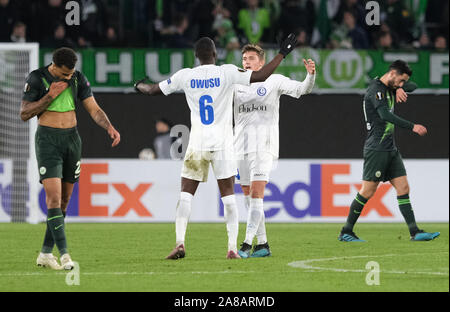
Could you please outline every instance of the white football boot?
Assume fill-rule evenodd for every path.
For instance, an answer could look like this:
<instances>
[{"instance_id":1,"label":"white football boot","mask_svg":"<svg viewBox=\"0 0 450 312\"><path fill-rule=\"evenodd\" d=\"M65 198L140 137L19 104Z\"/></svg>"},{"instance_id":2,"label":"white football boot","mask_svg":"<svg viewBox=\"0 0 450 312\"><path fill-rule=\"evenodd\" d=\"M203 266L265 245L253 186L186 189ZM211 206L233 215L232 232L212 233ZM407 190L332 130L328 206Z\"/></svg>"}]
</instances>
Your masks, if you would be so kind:
<instances>
[{"instance_id":1,"label":"white football boot","mask_svg":"<svg viewBox=\"0 0 450 312\"><path fill-rule=\"evenodd\" d=\"M57 259L52 253L42 253L41 251L36 261L36 263L38 266L47 267L56 270L60 270L63 268L58 264Z\"/></svg>"},{"instance_id":2,"label":"white football boot","mask_svg":"<svg viewBox=\"0 0 450 312\"><path fill-rule=\"evenodd\" d=\"M70 256L68 253L66 253L60 257L61 265L61 267L65 270L71 270L73 269L75 265Z\"/></svg>"}]
</instances>

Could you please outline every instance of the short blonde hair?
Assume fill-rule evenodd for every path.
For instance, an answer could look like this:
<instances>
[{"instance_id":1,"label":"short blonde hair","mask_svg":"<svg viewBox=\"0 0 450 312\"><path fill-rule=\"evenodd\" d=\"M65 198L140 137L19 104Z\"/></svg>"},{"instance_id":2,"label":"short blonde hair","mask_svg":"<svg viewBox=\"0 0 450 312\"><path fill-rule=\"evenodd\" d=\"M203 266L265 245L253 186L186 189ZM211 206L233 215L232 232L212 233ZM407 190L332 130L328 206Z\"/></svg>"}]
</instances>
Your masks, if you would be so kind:
<instances>
[{"instance_id":1,"label":"short blonde hair","mask_svg":"<svg viewBox=\"0 0 450 312\"><path fill-rule=\"evenodd\" d=\"M265 52L260 46L253 44L247 44L241 49L242 54L246 54L244 53L251 51L256 52L256 53L261 60L265 60Z\"/></svg>"}]
</instances>

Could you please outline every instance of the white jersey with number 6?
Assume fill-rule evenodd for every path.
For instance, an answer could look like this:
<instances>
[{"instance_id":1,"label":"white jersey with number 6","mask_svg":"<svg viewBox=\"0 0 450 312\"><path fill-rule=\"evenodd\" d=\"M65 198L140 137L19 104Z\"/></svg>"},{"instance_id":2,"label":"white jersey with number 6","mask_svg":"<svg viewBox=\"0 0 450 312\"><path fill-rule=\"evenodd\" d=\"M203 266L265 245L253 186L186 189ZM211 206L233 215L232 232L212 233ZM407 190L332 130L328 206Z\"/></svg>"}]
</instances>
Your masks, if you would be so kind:
<instances>
[{"instance_id":1,"label":"white jersey with number 6","mask_svg":"<svg viewBox=\"0 0 450 312\"><path fill-rule=\"evenodd\" d=\"M160 82L159 86L164 95L179 91L184 91L189 108L191 112L191 129L188 149L198 151L206 151L233 150L232 106L234 84L250 85L250 78L252 71L241 69L234 65L229 64L218 66L212 65L204 65L193 68L182 69L174 74L170 79Z\"/></svg>"}]
</instances>

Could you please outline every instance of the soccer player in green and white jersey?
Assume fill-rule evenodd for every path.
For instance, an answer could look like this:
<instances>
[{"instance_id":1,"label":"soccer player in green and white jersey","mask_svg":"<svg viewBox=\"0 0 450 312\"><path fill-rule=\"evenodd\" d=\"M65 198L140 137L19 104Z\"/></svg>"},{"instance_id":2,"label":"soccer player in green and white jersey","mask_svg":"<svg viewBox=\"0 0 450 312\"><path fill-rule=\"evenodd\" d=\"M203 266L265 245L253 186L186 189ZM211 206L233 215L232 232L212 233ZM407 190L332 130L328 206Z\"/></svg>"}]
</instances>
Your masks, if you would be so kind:
<instances>
[{"instance_id":1,"label":"soccer player in green and white jersey","mask_svg":"<svg viewBox=\"0 0 450 312\"><path fill-rule=\"evenodd\" d=\"M427 130L424 126L410 122L397 116L393 113L396 100L406 101L406 94L400 88L407 92L411 92L417 88L415 84L408 81L412 72L407 63L401 60L397 60L391 64L388 71L380 79L376 78L371 82L364 98L363 108L368 132L364 147L364 162L362 187L351 204L349 213L346 223L342 229L338 239L345 242L364 241L358 238L352 230L365 204L375 193L380 181L389 181L396 190L399 207L409 229L411 240L416 241L426 241L431 240L439 236L440 232L428 233L418 228L409 196L409 186L403 161L394 141L394 126L410 130L422 136L426 135Z\"/></svg>"},{"instance_id":2,"label":"soccer player in green and white jersey","mask_svg":"<svg viewBox=\"0 0 450 312\"><path fill-rule=\"evenodd\" d=\"M47 227L42 248L36 262L38 266L49 267L53 269L73 269L74 264L68 252L64 222L66 211L75 184L79 179L81 168L81 139L78 133L76 116L75 111L77 99L81 102L92 118L99 126L106 130L108 134L113 140L112 147L120 143L120 134L112 125L104 111L99 107L92 93L89 82L83 74L75 69L77 58L75 52L68 48L61 48L54 51L52 64L33 71L27 77L23 95L20 116L23 121L27 121L37 115L39 125L36 134L35 145L40 177L40 181L43 185L46 194L47 214ZM55 243L60 253L61 266L52 253Z\"/></svg>"}]
</instances>

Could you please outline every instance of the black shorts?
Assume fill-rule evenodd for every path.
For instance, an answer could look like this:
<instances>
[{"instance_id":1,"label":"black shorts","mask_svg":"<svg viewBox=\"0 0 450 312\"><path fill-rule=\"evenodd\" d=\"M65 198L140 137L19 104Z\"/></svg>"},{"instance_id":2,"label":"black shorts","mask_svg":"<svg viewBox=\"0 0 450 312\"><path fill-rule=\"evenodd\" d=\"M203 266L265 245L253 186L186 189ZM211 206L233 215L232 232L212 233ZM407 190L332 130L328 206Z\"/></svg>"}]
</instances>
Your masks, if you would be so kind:
<instances>
[{"instance_id":1,"label":"black shorts","mask_svg":"<svg viewBox=\"0 0 450 312\"><path fill-rule=\"evenodd\" d=\"M40 177L40 182L47 178L61 178L63 182L76 183L79 179L81 168L81 139L76 127L65 129L53 128L39 125L35 135L35 147L39 173Z\"/></svg>"},{"instance_id":2,"label":"black shorts","mask_svg":"<svg viewBox=\"0 0 450 312\"><path fill-rule=\"evenodd\" d=\"M406 171L401 155L398 150L392 151L382 151L368 150L364 149L364 158L363 181L374 181L376 182L381 181L385 182L401 176L406 176Z\"/></svg>"}]
</instances>

